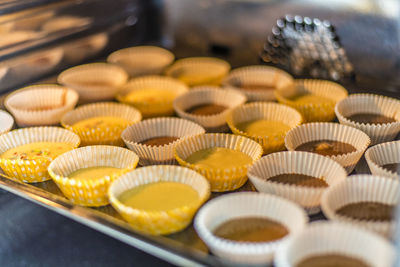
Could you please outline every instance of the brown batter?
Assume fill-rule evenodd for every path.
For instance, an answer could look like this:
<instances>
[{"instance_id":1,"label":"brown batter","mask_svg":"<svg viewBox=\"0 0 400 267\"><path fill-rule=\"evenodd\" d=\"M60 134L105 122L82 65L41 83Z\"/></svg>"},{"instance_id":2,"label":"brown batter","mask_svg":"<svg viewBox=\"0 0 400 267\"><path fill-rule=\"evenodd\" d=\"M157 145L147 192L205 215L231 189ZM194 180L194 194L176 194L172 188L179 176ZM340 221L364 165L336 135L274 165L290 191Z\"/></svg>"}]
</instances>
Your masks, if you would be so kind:
<instances>
[{"instance_id":1,"label":"brown batter","mask_svg":"<svg viewBox=\"0 0 400 267\"><path fill-rule=\"evenodd\" d=\"M355 147L349 144L337 141L327 140L319 140L317 141L313 141L302 144L295 149L295 150L299 151L303 151L316 153L325 156L335 156L349 153L357 151Z\"/></svg>"},{"instance_id":2,"label":"brown batter","mask_svg":"<svg viewBox=\"0 0 400 267\"><path fill-rule=\"evenodd\" d=\"M337 254L327 254L323 255L319 255L311 256L303 260L295 266L298 267L369 267L369 265L365 263L365 262L356 258L353 258L348 256Z\"/></svg>"},{"instance_id":3,"label":"brown batter","mask_svg":"<svg viewBox=\"0 0 400 267\"><path fill-rule=\"evenodd\" d=\"M385 170L391 171L395 173L400 174L400 163L394 163L390 164L386 164L381 167L385 169L387 169Z\"/></svg>"},{"instance_id":4,"label":"brown batter","mask_svg":"<svg viewBox=\"0 0 400 267\"><path fill-rule=\"evenodd\" d=\"M213 233L218 237L234 241L243 242L269 242L277 240L282 238L289 233L288 229L283 225L275 221L268 219L264 217L243 217L241 218L233 219L223 223L217 227Z\"/></svg>"},{"instance_id":5,"label":"brown batter","mask_svg":"<svg viewBox=\"0 0 400 267\"><path fill-rule=\"evenodd\" d=\"M273 90L275 89L275 86L263 84L259 84L253 83L255 84L248 83L250 84L242 84L241 83L240 88L244 90L255 91Z\"/></svg>"},{"instance_id":6,"label":"brown batter","mask_svg":"<svg viewBox=\"0 0 400 267\"><path fill-rule=\"evenodd\" d=\"M216 104L202 104L190 108L186 110L186 112L195 115L215 115L221 113L227 109L225 106Z\"/></svg>"},{"instance_id":7,"label":"brown batter","mask_svg":"<svg viewBox=\"0 0 400 267\"><path fill-rule=\"evenodd\" d=\"M302 174L293 173L290 173L286 174L282 174L274 176L268 179L268 181L270 181L285 184L286 184L309 187L328 187L328 185L323 179L310 176Z\"/></svg>"},{"instance_id":8,"label":"brown batter","mask_svg":"<svg viewBox=\"0 0 400 267\"><path fill-rule=\"evenodd\" d=\"M159 137L155 137L138 142L138 143L151 146L160 146L164 145L169 144L179 139L178 137L170 136L161 136Z\"/></svg>"},{"instance_id":9,"label":"brown batter","mask_svg":"<svg viewBox=\"0 0 400 267\"><path fill-rule=\"evenodd\" d=\"M351 203L344 206L340 208L336 211L337 214L355 219L363 220L384 221L392 221L395 209L395 206L387 204L375 202L357 202L355 203Z\"/></svg>"},{"instance_id":10,"label":"brown batter","mask_svg":"<svg viewBox=\"0 0 400 267\"><path fill-rule=\"evenodd\" d=\"M365 113L357 113L347 117L349 120L354 121L359 123L363 123L380 124L396 122L396 120L395 119L381 114Z\"/></svg>"}]
</instances>

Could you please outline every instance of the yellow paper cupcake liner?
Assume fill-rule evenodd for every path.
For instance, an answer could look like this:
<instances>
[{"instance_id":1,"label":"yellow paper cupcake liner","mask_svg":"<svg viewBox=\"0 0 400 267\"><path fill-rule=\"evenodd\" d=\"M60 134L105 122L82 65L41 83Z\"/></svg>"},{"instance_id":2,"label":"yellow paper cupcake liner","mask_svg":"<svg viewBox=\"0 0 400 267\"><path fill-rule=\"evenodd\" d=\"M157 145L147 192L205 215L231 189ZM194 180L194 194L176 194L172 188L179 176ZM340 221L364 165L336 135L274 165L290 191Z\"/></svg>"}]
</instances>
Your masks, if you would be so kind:
<instances>
[{"instance_id":1,"label":"yellow paper cupcake liner","mask_svg":"<svg viewBox=\"0 0 400 267\"><path fill-rule=\"evenodd\" d=\"M75 148L79 146L80 140L78 136L72 132L58 127L34 127L30 128L27 128L15 130L0 136L0 155L12 148L26 144L37 142L59 142L71 144ZM53 159L42 157L30 160L15 160L5 159L0 157L0 167L2 168L6 175L22 182L33 183L45 181L50 179L47 170L48 166Z\"/></svg>"},{"instance_id":2,"label":"yellow paper cupcake liner","mask_svg":"<svg viewBox=\"0 0 400 267\"><path fill-rule=\"evenodd\" d=\"M177 166L160 165L139 168L122 176L114 182L112 184L109 189L109 194L110 202L113 206L131 226L135 230L149 234L156 235L163 235L177 232L187 227L191 222L198 208L209 198L210 192L210 187L206 179L199 174L189 169ZM190 186L199 193L199 202L186 206L166 211L146 211L133 208L125 205L119 201L118 197L125 191L141 185L165 181L182 183Z\"/></svg>"},{"instance_id":3,"label":"yellow paper cupcake liner","mask_svg":"<svg viewBox=\"0 0 400 267\"><path fill-rule=\"evenodd\" d=\"M290 106L298 110L303 116L305 122L325 122L332 121L335 117L334 107L337 102L347 97L348 93L345 88L338 84L330 81L320 80L312 80L306 79L304 80L295 80L294 84L276 90L275 95L278 101L283 104ZM289 99L299 93L303 93L305 92L309 92L316 95L327 98L332 100L332 102L318 103L313 103L301 104L295 102Z\"/></svg>"},{"instance_id":4,"label":"yellow paper cupcake liner","mask_svg":"<svg viewBox=\"0 0 400 267\"><path fill-rule=\"evenodd\" d=\"M265 154L285 150L284 139L286 135L286 132L279 133L267 136L263 136L253 135L242 131L236 127L236 123L246 122L246 121L262 119L281 122L287 125L292 129L302 123L302 115L296 110L287 106L275 103L252 102L254 103L242 105L232 110L227 116L226 120L228 125L234 134L241 135L252 139L262 145Z\"/></svg>"},{"instance_id":5,"label":"yellow paper cupcake liner","mask_svg":"<svg viewBox=\"0 0 400 267\"><path fill-rule=\"evenodd\" d=\"M109 204L107 193L110 184L120 176L134 169L137 165L139 158L135 153L127 149L113 146L88 146L73 150L63 154L55 159L48 167L48 171L53 180L66 197L73 203L77 205L88 206L103 206ZM106 166L119 168L121 169L110 176L106 176L96 179L78 179L68 178L69 174L79 169L97 166Z\"/></svg>"},{"instance_id":6,"label":"yellow paper cupcake liner","mask_svg":"<svg viewBox=\"0 0 400 267\"><path fill-rule=\"evenodd\" d=\"M124 142L121 138L122 131L129 126L140 121L142 117L139 111L134 108L127 105L109 102L100 102L102 103L87 104L69 112L62 118L61 122L62 126L76 133L81 138L82 146L93 145L107 145L124 146ZM108 127L100 127L89 129L85 127L78 127L73 125L82 120L99 116L111 116L126 119L128 122L118 126Z\"/></svg>"},{"instance_id":7,"label":"yellow paper cupcake liner","mask_svg":"<svg viewBox=\"0 0 400 267\"><path fill-rule=\"evenodd\" d=\"M216 192L221 192L234 190L242 186L247 180L247 170L252 164L248 164L227 169L214 169L202 167L188 162L186 160L191 154L202 149L205 149L215 147L222 147L243 152L244 153L252 158L253 162L257 160L261 157L263 151L261 146L257 142L245 137L228 134L205 134L187 138L178 143L175 148L175 157L180 165L195 170L207 178L211 186L211 191Z\"/></svg>"},{"instance_id":8,"label":"yellow paper cupcake liner","mask_svg":"<svg viewBox=\"0 0 400 267\"><path fill-rule=\"evenodd\" d=\"M145 118L161 116L169 116L174 114L173 104L173 100L157 101L151 101L153 102L145 101L129 101L126 97L131 93L135 91L152 88L153 89L166 90L166 91L175 93L177 97L182 94L186 92L188 89L186 85L178 80L168 77L159 76L153 75L131 79L126 85L122 87L120 92L116 95L116 99L120 102L131 105L138 109L142 114Z\"/></svg>"}]
</instances>

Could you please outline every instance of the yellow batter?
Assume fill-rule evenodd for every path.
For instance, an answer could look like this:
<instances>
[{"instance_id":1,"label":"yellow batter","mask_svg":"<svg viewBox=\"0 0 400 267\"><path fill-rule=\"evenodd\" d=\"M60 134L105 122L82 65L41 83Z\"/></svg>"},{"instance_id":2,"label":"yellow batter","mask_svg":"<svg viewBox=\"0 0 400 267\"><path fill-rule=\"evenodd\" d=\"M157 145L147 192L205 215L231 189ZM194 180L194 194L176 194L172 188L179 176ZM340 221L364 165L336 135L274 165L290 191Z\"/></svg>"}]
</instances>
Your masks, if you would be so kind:
<instances>
[{"instance_id":1,"label":"yellow batter","mask_svg":"<svg viewBox=\"0 0 400 267\"><path fill-rule=\"evenodd\" d=\"M312 94L303 94L305 95L300 95L293 98L292 101L293 101L298 104L314 104L329 103L333 103L334 101L328 98Z\"/></svg>"},{"instance_id":2,"label":"yellow batter","mask_svg":"<svg viewBox=\"0 0 400 267\"><path fill-rule=\"evenodd\" d=\"M190 155L186 160L188 162L197 166L205 168L220 169L224 169L236 167L241 166L252 163L252 158L244 153L243 152L231 149L219 147L213 147L215 148L210 148L197 151Z\"/></svg>"},{"instance_id":3,"label":"yellow batter","mask_svg":"<svg viewBox=\"0 0 400 267\"><path fill-rule=\"evenodd\" d=\"M176 92L175 92L168 90L152 88L147 88L145 89L137 90L133 91L127 95L125 97L125 101L132 103L142 102L149 103L170 102L171 102L175 99L177 95Z\"/></svg>"},{"instance_id":4,"label":"yellow batter","mask_svg":"<svg viewBox=\"0 0 400 267\"><path fill-rule=\"evenodd\" d=\"M236 125L237 128L243 132L247 133L253 136L269 136L288 132L290 130L290 126L278 121L266 120L253 120L251 121L243 122Z\"/></svg>"},{"instance_id":5,"label":"yellow batter","mask_svg":"<svg viewBox=\"0 0 400 267\"><path fill-rule=\"evenodd\" d=\"M173 76L189 86L192 86L206 84L211 82L216 78L215 75L210 74L210 71L207 69L200 69L196 67L197 68L192 68L178 69L173 75Z\"/></svg>"},{"instance_id":6,"label":"yellow batter","mask_svg":"<svg viewBox=\"0 0 400 267\"><path fill-rule=\"evenodd\" d=\"M57 142L34 142L36 143L31 143L19 146L6 151L0 157L3 158L13 160L21 159L26 160L31 160L45 157L51 159L53 159L59 155L73 149L75 147L72 145L67 143Z\"/></svg>"},{"instance_id":7,"label":"yellow batter","mask_svg":"<svg viewBox=\"0 0 400 267\"><path fill-rule=\"evenodd\" d=\"M200 200L199 193L190 186L185 184L174 182L157 182L136 187L126 191L119 196L119 200L125 205L137 209L148 211L168 211L176 208L180 208L195 204Z\"/></svg>"},{"instance_id":8,"label":"yellow batter","mask_svg":"<svg viewBox=\"0 0 400 267\"><path fill-rule=\"evenodd\" d=\"M123 118L111 116L97 116L99 117L94 117L83 120L73 124L73 127L84 128L90 129L95 128L105 128L110 127L114 128L119 127L124 128L129 124L128 120L127 120Z\"/></svg>"},{"instance_id":9,"label":"yellow batter","mask_svg":"<svg viewBox=\"0 0 400 267\"><path fill-rule=\"evenodd\" d=\"M97 167L92 167L84 168L77 170L68 175L69 178L78 179L89 179L93 180L101 178L106 176L110 176L119 171L120 170L119 168L102 166L95 166Z\"/></svg>"}]
</instances>

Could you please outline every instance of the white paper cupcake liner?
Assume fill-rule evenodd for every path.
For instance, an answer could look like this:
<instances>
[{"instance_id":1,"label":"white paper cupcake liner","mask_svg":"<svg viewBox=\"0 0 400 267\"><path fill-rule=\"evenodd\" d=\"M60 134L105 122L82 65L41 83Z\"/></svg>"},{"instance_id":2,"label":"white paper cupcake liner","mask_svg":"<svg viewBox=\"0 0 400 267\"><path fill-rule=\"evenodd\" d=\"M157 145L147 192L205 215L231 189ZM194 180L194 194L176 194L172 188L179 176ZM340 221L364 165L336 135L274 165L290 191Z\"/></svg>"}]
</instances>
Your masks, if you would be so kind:
<instances>
[{"instance_id":1,"label":"white paper cupcake liner","mask_svg":"<svg viewBox=\"0 0 400 267\"><path fill-rule=\"evenodd\" d=\"M211 200L201 208L195 218L194 225L196 231L200 237L214 254L231 262L245 264L265 264L271 262L275 253L278 249L280 245L284 242L292 235L302 231L308 221L308 217L302 209L294 203L282 198L276 196L251 192L243 192L228 194ZM262 217L270 219L280 223L286 227L289 231L288 235L279 240L268 242L257 243L253 242L237 242L217 237L212 233L216 228L223 223L232 219L244 218L242 217Z\"/></svg>"},{"instance_id":2,"label":"white paper cupcake liner","mask_svg":"<svg viewBox=\"0 0 400 267\"><path fill-rule=\"evenodd\" d=\"M127 149L113 146L87 146L70 151L63 154L56 158L48 167L48 171L53 180L68 199L74 204L86 206L101 206L109 204L107 193L110 184L121 175L136 168L139 158L135 153ZM117 168L121 169L110 176L106 176L96 179L76 179L67 177L73 172L82 169L92 167L106 167L104 166Z\"/></svg>"},{"instance_id":3,"label":"white paper cupcake liner","mask_svg":"<svg viewBox=\"0 0 400 267\"><path fill-rule=\"evenodd\" d=\"M331 220L351 223L355 225L378 233L389 238L393 238L395 224L394 220L389 222L359 220L337 214L335 211L347 204L364 201L378 202L383 203L397 205L400 195L400 184L398 180L378 176L368 175L354 175L330 188L324 193L321 202L321 207L326 217Z\"/></svg>"},{"instance_id":4,"label":"white paper cupcake liner","mask_svg":"<svg viewBox=\"0 0 400 267\"><path fill-rule=\"evenodd\" d=\"M393 142L382 143L369 148L365 154L365 158L371 171L371 173L375 175L388 177L396 179L399 178L399 174L385 169L382 166L387 164L400 163L400 141L391 141Z\"/></svg>"},{"instance_id":5,"label":"white paper cupcake liner","mask_svg":"<svg viewBox=\"0 0 400 267\"><path fill-rule=\"evenodd\" d=\"M79 93L80 100L88 102L89 101L109 100L113 99L116 94L127 81L128 77L127 73L120 67L112 64L102 63L93 63L89 64L86 64L73 67L62 72L57 79L58 83L75 90ZM90 85L90 83L103 83L106 85Z\"/></svg>"},{"instance_id":6,"label":"white paper cupcake liner","mask_svg":"<svg viewBox=\"0 0 400 267\"><path fill-rule=\"evenodd\" d=\"M333 222L315 222L306 227L304 231L291 237L289 241L284 243L277 252L274 263L276 267L289 267L296 266L304 259L314 256L332 254L345 256L361 260L369 266L384 267L388 267L393 266L396 254L393 245L381 237L373 233L348 224Z\"/></svg>"},{"instance_id":7,"label":"white paper cupcake liner","mask_svg":"<svg viewBox=\"0 0 400 267\"><path fill-rule=\"evenodd\" d=\"M306 152L288 151L290 152L279 152L270 154L257 161L249 168L248 177L259 192L273 194L281 196L297 203L302 206L311 214L319 212L319 207L322 194L331 186L345 179L347 175L343 167L333 160L317 154ZM294 173L307 175L318 178L322 177L329 187L309 187L271 182L268 179L278 174Z\"/></svg>"},{"instance_id":8,"label":"white paper cupcake liner","mask_svg":"<svg viewBox=\"0 0 400 267\"><path fill-rule=\"evenodd\" d=\"M181 117L195 122L203 126L209 132L223 132L229 129L226 123L226 117L230 110L246 102L246 98L242 93L231 90L222 90L218 87L210 86L205 86L201 87L196 87L182 95L176 98L173 104L175 112ZM226 110L218 114L212 115L196 115L186 112L189 108L204 104L214 104L226 106Z\"/></svg>"},{"instance_id":9,"label":"white paper cupcake liner","mask_svg":"<svg viewBox=\"0 0 400 267\"><path fill-rule=\"evenodd\" d=\"M328 157L338 162L346 169L347 173L351 173L370 143L370 138L363 132L357 129L336 123L307 123L297 127L288 132L285 138L285 146L290 151L294 151L299 146L308 142L322 140L332 140L350 144L357 149L353 152L335 156L330 156Z\"/></svg>"},{"instance_id":10,"label":"white paper cupcake liner","mask_svg":"<svg viewBox=\"0 0 400 267\"><path fill-rule=\"evenodd\" d=\"M214 85L219 86L222 81L229 71L230 67L229 63L223 60L217 58L209 57L192 57L178 60L171 66L165 71L166 75L179 79L182 73L186 71L191 72L198 72L203 78L199 80L187 80L186 82L189 87L197 86Z\"/></svg>"},{"instance_id":11,"label":"white paper cupcake liner","mask_svg":"<svg viewBox=\"0 0 400 267\"><path fill-rule=\"evenodd\" d=\"M99 33L101 34L96 34L67 44L63 47L65 56L65 60L69 63L74 64L78 63L97 54L105 48L108 43L109 39L107 33Z\"/></svg>"},{"instance_id":12,"label":"white paper cupcake liner","mask_svg":"<svg viewBox=\"0 0 400 267\"><path fill-rule=\"evenodd\" d=\"M80 138L72 132L59 127L30 127L32 128L17 129L2 135L0 135L0 155L4 153L8 150L16 147L31 143L40 142L58 142L71 144L74 149L80 145ZM0 158L0 166L7 176L11 177L23 182L33 183L45 181L50 179L50 176L48 175L47 168L51 161L48 157L39 157L31 160L13 160Z\"/></svg>"},{"instance_id":13,"label":"white paper cupcake liner","mask_svg":"<svg viewBox=\"0 0 400 267\"><path fill-rule=\"evenodd\" d=\"M293 77L286 72L277 68L269 66L255 65L257 66L248 66L239 68L232 70L222 83L225 88L233 89L237 90L246 95L248 101L275 101L274 89L270 90L260 90L254 91L242 89L240 86L248 84L255 84L269 86L276 88L280 88L285 87L293 83Z\"/></svg>"},{"instance_id":14,"label":"white paper cupcake liner","mask_svg":"<svg viewBox=\"0 0 400 267\"><path fill-rule=\"evenodd\" d=\"M400 131L400 101L395 99L383 96L370 94L354 94L336 104L335 109L336 116L341 124L348 125L361 130L368 134L371 139L371 145L392 141ZM360 123L349 120L347 117L358 113L369 113L380 114L394 118L397 121L392 123L378 124Z\"/></svg>"},{"instance_id":15,"label":"white paper cupcake liner","mask_svg":"<svg viewBox=\"0 0 400 267\"><path fill-rule=\"evenodd\" d=\"M191 137L185 138L175 146L175 157L180 165L193 169L206 177L209 181L213 192L220 192L233 190L242 186L247 180L247 170L252 164L248 164L231 168L225 168L215 169L202 167L188 162L186 160L190 155L197 151L204 149L216 147L222 147L242 152L251 157L253 162L259 159L262 154L262 147L257 142L245 137L228 134L204 134Z\"/></svg>"},{"instance_id":16,"label":"white paper cupcake liner","mask_svg":"<svg viewBox=\"0 0 400 267\"><path fill-rule=\"evenodd\" d=\"M168 234L182 230L189 225L192 220L194 215L199 207L209 198L210 192L210 188L206 179L199 174L189 169L176 166L158 165L139 168L122 176L111 185L108 193L111 204L131 226L135 230L155 235ZM166 211L146 211L127 206L120 202L118 198L123 192L141 185L159 182L176 182L188 185L198 192L199 196L199 201L194 204Z\"/></svg>"},{"instance_id":17,"label":"white paper cupcake liner","mask_svg":"<svg viewBox=\"0 0 400 267\"><path fill-rule=\"evenodd\" d=\"M149 119L133 125L124 130L121 136L127 147L136 153L140 158L139 162L141 166L157 164L177 164L174 155L174 146L183 138L200 134L204 134L205 130L199 125L187 120L176 118L155 118L153 119ZM138 143L140 142L155 137L160 137L163 136L169 136L178 137L179 139L169 144L158 146L152 146Z\"/></svg>"},{"instance_id":18,"label":"white paper cupcake liner","mask_svg":"<svg viewBox=\"0 0 400 267\"><path fill-rule=\"evenodd\" d=\"M137 46L119 50L114 52L108 56L107 61L110 63L116 64L124 68L127 73L132 77L140 76L145 75L154 75L161 74L167 66L168 66L174 61L175 57L171 52L163 48L154 46Z\"/></svg>"},{"instance_id":19,"label":"white paper cupcake liner","mask_svg":"<svg viewBox=\"0 0 400 267\"><path fill-rule=\"evenodd\" d=\"M245 136L254 140L263 146L264 154L284 150L284 140L286 133L284 132L279 133L268 136L258 135L254 135L243 131L237 128L237 124L248 121L257 120L268 120L281 122L287 125L291 128L293 128L301 124L302 120L302 115L296 110L290 107L281 104L260 102L253 102L255 103L245 104L234 109L227 115L226 120L233 133Z\"/></svg>"},{"instance_id":20,"label":"white paper cupcake liner","mask_svg":"<svg viewBox=\"0 0 400 267\"><path fill-rule=\"evenodd\" d=\"M102 127L90 129L74 126L75 123L90 118L102 116L108 116L122 118L128 121L126 127L132 124L139 122L142 118L140 112L134 108L127 105L110 102L97 103L89 104L78 107L78 108L67 113L62 117L61 124L66 128L74 132L80 136L83 145L105 144L108 145L124 145L121 137L122 131L126 128L114 127L108 128Z\"/></svg>"},{"instance_id":21,"label":"white paper cupcake liner","mask_svg":"<svg viewBox=\"0 0 400 267\"><path fill-rule=\"evenodd\" d=\"M4 103L7 109L14 115L16 122L19 126L29 126L52 125L59 123L63 115L74 108L78 100L78 93L73 90L57 85L47 84L49 85L39 85L29 86L16 91L7 96Z\"/></svg>"},{"instance_id":22,"label":"white paper cupcake liner","mask_svg":"<svg viewBox=\"0 0 400 267\"><path fill-rule=\"evenodd\" d=\"M14 120L12 116L8 113L6 111L0 110L0 135L1 135L10 131L12 128L14 124Z\"/></svg>"}]
</instances>

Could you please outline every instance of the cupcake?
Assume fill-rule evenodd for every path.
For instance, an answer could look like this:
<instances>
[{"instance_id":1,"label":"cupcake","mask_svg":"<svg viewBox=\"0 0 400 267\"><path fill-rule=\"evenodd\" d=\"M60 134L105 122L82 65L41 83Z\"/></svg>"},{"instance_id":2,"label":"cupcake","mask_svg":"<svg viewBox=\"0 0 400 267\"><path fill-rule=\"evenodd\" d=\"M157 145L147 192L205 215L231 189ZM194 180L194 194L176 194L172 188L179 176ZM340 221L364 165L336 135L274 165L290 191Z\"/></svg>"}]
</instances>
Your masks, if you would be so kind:
<instances>
[{"instance_id":1,"label":"cupcake","mask_svg":"<svg viewBox=\"0 0 400 267\"><path fill-rule=\"evenodd\" d=\"M33 183L45 181L50 179L47 171L47 167L54 158L63 153L78 147L80 140L78 136L72 132L58 127L34 127L14 130L0 136L0 167L8 177L24 182Z\"/></svg>"},{"instance_id":2,"label":"cupcake","mask_svg":"<svg viewBox=\"0 0 400 267\"><path fill-rule=\"evenodd\" d=\"M88 206L101 206L109 204L107 193L109 185L121 175L134 169L138 162L138 156L133 152L127 149L113 146L87 146L64 153L51 162L48 168L48 171L53 180L68 199L73 203L77 205Z\"/></svg>"},{"instance_id":3,"label":"cupcake","mask_svg":"<svg viewBox=\"0 0 400 267\"><path fill-rule=\"evenodd\" d=\"M88 145L112 145L123 146L123 142L121 138L121 134L124 129L130 125L138 122L142 119L140 112L134 108L126 105L110 102L103 102L101 103L94 103L81 106L76 109L69 112L63 116L61 123L64 127L74 132L80 136L83 146Z\"/></svg>"},{"instance_id":4,"label":"cupcake","mask_svg":"<svg viewBox=\"0 0 400 267\"><path fill-rule=\"evenodd\" d=\"M144 117L170 116L174 114L173 105L174 99L188 90L187 86L178 80L169 77L157 76L145 76L130 80L121 90L116 97L119 102L131 105L138 109Z\"/></svg>"},{"instance_id":5,"label":"cupcake","mask_svg":"<svg viewBox=\"0 0 400 267\"><path fill-rule=\"evenodd\" d=\"M279 267L305 267L316 266L320 267L339 266L349 266L370 267L374 266L385 267L393 266L396 254L393 246L381 237L371 232L363 230L348 224L333 222L315 222L306 227L304 231L295 235L287 242L283 244L277 252L274 262L274 266Z\"/></svg>"},{"instance_id":6,"label":"cupcake","mask_svg":"<svg viewBox=\"0 0 400 267\"><path fill-rule=\"evenodd\" d=\"M248 101L274 101L275 99L274 91L278 88L286 87L293 83L293 79L291 75L280 69L269 66L258 65L254 66L248 66L235 69L229 73L222 83L225 88L233 89L237 90L246 95Z\"/></svg>"},{"instance_id":7,"label":"cupcake","mask_svg":"<svg viewBox=\"0 0 400 267\"><path fill-rule=\"evenodd\" d=\"M12 128L14 124L14 120L12 116L8 113L6 111L0 110L0 135L1 135L10 131Z\"/></svg>"},{"instance_id":8,"label":"cupcake","mask_svg":"<svg viewBox=\"0 0 400 267\"><path fill-rule=\"evenodd\" d=\"M371 171L375 175L389 177L394 179L399 178L400 172L400 141L393 141L376 145L368 149L365 154L365 158Z\"/></svg>"},{"instance_id":9,"label":"cupcake","mask_svg":"<svg viewBox=\"0 0 400 267\"><path fill-rule=\"evenodd\" d=\"M210 183L211 187L211 191L216 192L230 191L241 187L247 180L247 170L253 163L261 157L262 153L262 147L257 143L248 138L227 134L204 134L185 138L175 146L175 157L180 165L193 169L206 177Z\"/></svg>"},{"instance_id":10,"label":"cupcake","mask_svg":"<svg viewBox=\"0 0 400 267\"><path fill-rule=\"evenodd\" d=\"M7 47L17 44L34 40L40 37L40 34L36 32L30 31L13 31L11 32L1 33L2 35L0 39L0 48Z\"/></svg>"},{"instance_id":11,"label":"cupcake","mask_svg":"<svg viewBox=\"0 0 400 267\"><path fill-rule=\"evenodd\" d=\"M92 35L88 37L83 38L77 41L70 42L63 47L65 55L65 59L68 63L75 64L80 62L86 59L93 57L105 48L109 40L107 33L100 33L98 34Z\"/></svg>"},{"instance_id":12,"label":"cupcake","mask_svg":"<svg viewBox=\"0 0 400 267\"><path fill-rule=\"evenodd\" d=\"M241 93L230 90L222 90L218 87L209 86L207 87L197 87L193 90L189 91L182 95L176 98L173 104L175 112L181 117L195 122L203 126L209 132L223 132L228 130L228 127L226 123L226 117L228 112L232 109L246 102L246 97Z\"/></svg>"},{"instance_id":13,"label":"cupcake","mask_svg":"<svg viewBox=\"0 0 400 267\"><path fill-rule=\"evenodd\" d=\"M305 208L309 214L313 214L319 212L320 200L323 192L333 185L345 179L347 175L344 169L335 161L326 157L312 153L304 152L278 152L267 155L255 162L249 169L248 173L248 177L259 192L279 195L297 203Z\"/></svg>"},{"instance_id":14,"label":"cupcake","mask_svg":"<svg viewBox=\"0 0 400 267\"><path fill-rule=\"evenodd\" d=\"M170 65L174 60L174 55L169 51L163 48L154 46L136 46L122 49L114 52L108 56L107 61L110 63L116 64L124 68L127 73L132 77L140 76L145 75L158 75L162 73L166 67Z\"/></svg>"},{"instance_id":15,"label":"cupcake","mask_svg":"<svg viewBox=\"0 0 400 267\"><path fill-rule=\"evenodd\" d=\"M122 134L122 138L128 148L135 152L140 158L139 162L141 166L157 164L177 164L174 155L174 148L179 141L186 137L193 136L205 133L205 130L199 125L187 120L176 118L169 118L158 118L148 119L130 126L125 129Z\"/></svg>"},{"instance_id":16,"label":"cupcake","mask_svg":"<svg viewBox=\"0 0 400 267\"><path fill-rule=\"evenodd\" d=\"M340 221L353 224L360 227L377 232L389 238L394 237L395 217L396 208L400 195L400 185L398 179L389 179L384 177L369 175L353 175L347 179L328 189L323 195L321 202L322 211L329 220Z\"/></svg>"},{"instance_id":17,"label":"cupcake","mask_svg":"<svg viewBox=\"0 0 400 267\"><path fill-rule=\"evenodd\" d=\"M171 66L166 70L166 75L170 76L179 80L183 82L189 86L189 87L205 85L214 85L218 86L230 70L230 65L225 61L217 58L207 57L192 57L178 60Z\"/></svg>"},{"instance_id":18,"label":"cupcake","mask_svg":"<svg viewBox=\"0 0 400 267\"><path fill-rule=\"evenodd\" d=\"M18 125L21 126L29 126L52 125L60 123L62 116L74 108L78 100L78 93L73 90L57 85L45 84L43 85L37 85L29 86L13 92L7 96L4 103L6 107L14 116Z\"/></svg>"},{"instance_id":19,"label":"cupcake","mask_svg":"<svg viewBox=\"0 0 400 267\"><path fill-rule=\"evenodd\" d=\"M301 231L307 224L308 218L304 211L298 206L292 202L276 196L251 192L243 192L241 193L234 193L225 195L211 200L202 207L197 214L194 222L194 226L199 236L208 246L212 253L228 261L226 265L237 264L266 264L271 263L275 252L278 250L279 246L285 242L293 235Z\"/></svg>"},{"instance_id":20,"label":"cupcake","mask_svg":"<svg viewBox=\"0 0 400 267\"><path fill-rule=\"evenodd\" d=\"M42 25L42 30L46 32L51 32L49 33L76 28L86 26L91 23L92 19L87 17L69 16L58 16L56 17L51 19Z\"/></svg>"},{"instance_id":21,"label":"cupcake","mask_svg":"<svg viewBox=\"0 0 400 267\"><path fill-rule=\"evenodd\" d=\"M371 137L371 145L385 142L392 141L400 131L400 101L389 97L370 94L354 94L336 104L335 108L335 112L340 123L362 130Z\"/></svg>"},{"instance_id":22,"label":"cupcake","mask_svg":"<svg viewBox=\"0 0 400 267\"><path fill-rule=\"evenodd\" d=\"M127 82L128 76L124 70L118 66L105 63L91 63L73 67L62 72L57 79L60 84L75 90L79 93L80 99L83 102L97 101L104 100L112 100L121 87Z\"/></svg>"},{"instance_id":23,"label":"cupcake","mask_svg":"<svg viewBox=\"0 0 400 267\"><path fill-rule=\"evenodd\" d=\"M21 16L21 12L17 12L19 13L18 19L15 19L15 23L14 28L19 30L26 31L38 31L42 24L44 23L53 17L55 13L54 10L40 10L39 12L29 13L30 10L27 10L26 14L23 14L27 16Z\"/></svg>"},{"instance_id":24,"label":"cupcake","mask_svg":"<svg viewBox=\"0 0 400 267\"><path fill-rule=\"evenodd\" d=\"M206 179L199 174L189 169L176 166L159 165L139 168L122 176L111 184L108 193L111 205L115 208L130 225L133 229L145 233L155 235L165 235L180 231L187 227L191 222L197 210L208 198L210 194L210 188Z\"/></svg>"},{"instance_id":25,"label":"cupcake","mask_svg":"<svg viewBox=\"0 0 400 267\"><path fill-rule=\"evenodd\" d=\"M370 138L363 132L354 128L336 123L308 123L299 126L289 131L285 138L285 146L290 151L303 151L315 153L328 157L338 162L346 169L347 173L351 173L370 143Z\"/></svg>"},{"instance_id":26,"label":"cupcake","mask_svg":"<svg viewBox=\"0 0 400 267\"><path fill-rule=\"evenodd\" d=\"M284 105L273 103L268 103L256 102L237 107L228 114L226 119L227 123L234 134L242 135L254 140L263 146L264 154L284 150L284 139L287 132L291 129L299 125L302 121L302 117L300 113L294 109Z\"/></svg>"},{"instance_id":27,"label":"cupcake","mask_svg":"<svg viewBox=\"0 0 400 267\"><path fill-rule=\"evenodd\" d=\"M320 80L307 80L297 80L292 84L286 87L278 88L275 92L275 96L280 103L288 105L298 110L302 114L305 121L308 122L320 122L331 121L335 118L334 107L337 102L347 97L348 94L345 88L338 84L330 81Z\"/></svg>"}]
</instances>

